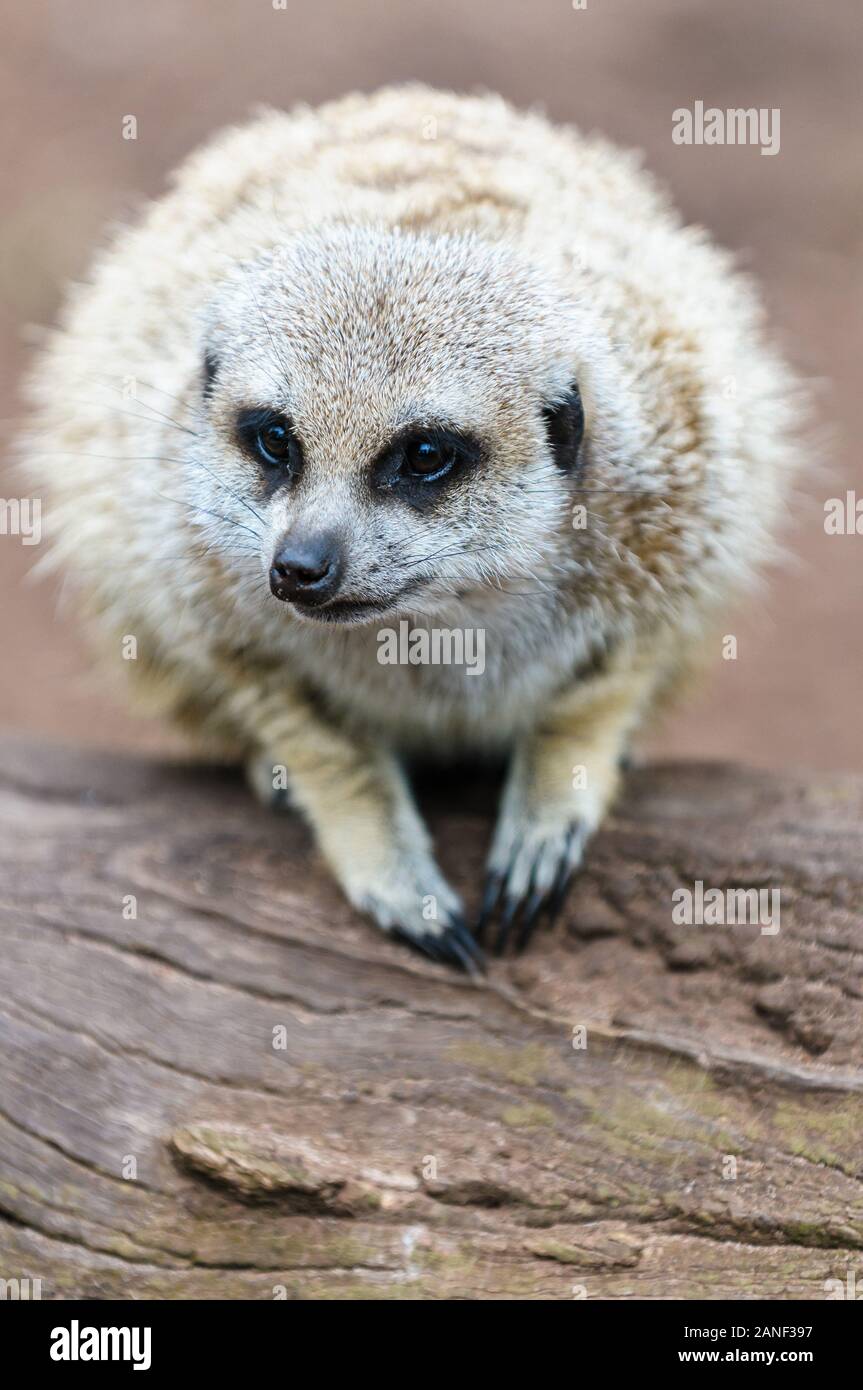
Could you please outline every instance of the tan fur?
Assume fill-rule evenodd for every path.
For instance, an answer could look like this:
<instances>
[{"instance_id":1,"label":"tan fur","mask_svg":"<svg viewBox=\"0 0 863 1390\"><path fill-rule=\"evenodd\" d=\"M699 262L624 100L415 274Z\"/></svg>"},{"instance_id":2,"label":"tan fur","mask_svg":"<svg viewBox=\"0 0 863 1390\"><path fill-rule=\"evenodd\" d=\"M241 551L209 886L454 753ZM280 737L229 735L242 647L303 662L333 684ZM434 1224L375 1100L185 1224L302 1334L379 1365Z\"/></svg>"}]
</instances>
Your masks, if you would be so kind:
<instances>
[{"instance_id":1,"label":"tan fur","mask_svg":"<svg viewBox=\"0 0 863 1390\"><path fill-rule=\"evenodd\" d=\"M547 891L574 864L613 795L620 752L671 671L682 670L709 626L765 558L790 471L794 384L764 343L757 297L701 231L685 227L632 155L504 104L407 86L287 114L271 113L222 134L187 161L137 227L120 231L75 292L30 381L35 420L24 447L29 477L46 498L53 567L69 577L116 658L121 635L137 635L142 660L125 663L135 685L168 713L246 754L256 768L285 763L292 792L351 899L412 936L445 935L458 903L437 868L399 766L404 752L512 751L512 769L490 865L514 899ZM266 574L280 534L326 522L349 538L348 590L363 599L390 594L408 573L423 586L374 623L324 626L300 619L268 593ZM487 442L485 465L432 514L370 504L364 481L369 462L404 422L446 419ZM307 457L301 486L271 500L231 435L237 408L262 401L282 407L298 425ZM482 678L452 666L380 666L376 630L407 615L415 626L482 627L488 662ZM550 459L541 414L577 380L588 419L583 468L570 479ZM221 364L211 401L201 397L201 364L205 347ZM588 767L587 789L572 786L573 765ZM573 507L587 505L587 527L573 530ZM438 902L439 918L422 916L426 900Z\"/></svg>"}]
</instances>

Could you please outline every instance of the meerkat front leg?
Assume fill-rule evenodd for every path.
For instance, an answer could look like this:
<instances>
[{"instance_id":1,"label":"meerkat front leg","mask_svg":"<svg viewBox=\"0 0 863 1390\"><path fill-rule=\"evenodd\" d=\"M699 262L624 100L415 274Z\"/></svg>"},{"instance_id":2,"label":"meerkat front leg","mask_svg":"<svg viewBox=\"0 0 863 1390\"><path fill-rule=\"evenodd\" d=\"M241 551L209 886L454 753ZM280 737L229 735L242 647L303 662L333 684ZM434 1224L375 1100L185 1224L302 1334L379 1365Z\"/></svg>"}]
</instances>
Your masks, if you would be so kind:
<instances>
[{"instance_id":1,"label":"meerkat front leg","mask_svg":"<svg viewBox=\"0 0 863 1390\"><path fill-rule=\"evenodd\" d=\"M515 747L488 863L488 877L476 935L482 936L493 916L499 919L494 950L502 953L517 922L516 950L524 949L544 912L552 921L559 910L590 835L599 825L618 787L620 766L632 731L638 721L653 682L647 671L631 668L593 677L555 700L540 719L535 729Z\"/></svg>"},{"instance_id":2,"label":"meerkat front leg","mask_svg":"<svg viewBox=\"0 0 863 1390\"><path fill-rule=\"evenodd\" d=\"M231 697L231 713L249 732L255 747L247 768L251 785L265 802L279 804L279 792L286 780L289 800L310 822L320 848L350 902L388 932L436 960L449 962L473 973L481 967L482 955L465 923L460 900L444 878L433 858L429 836L416 808L397 757L381 745L350 734L320 712L300 690L280 685L275 691L249 686Z\"/></svg>"}]
</instances>

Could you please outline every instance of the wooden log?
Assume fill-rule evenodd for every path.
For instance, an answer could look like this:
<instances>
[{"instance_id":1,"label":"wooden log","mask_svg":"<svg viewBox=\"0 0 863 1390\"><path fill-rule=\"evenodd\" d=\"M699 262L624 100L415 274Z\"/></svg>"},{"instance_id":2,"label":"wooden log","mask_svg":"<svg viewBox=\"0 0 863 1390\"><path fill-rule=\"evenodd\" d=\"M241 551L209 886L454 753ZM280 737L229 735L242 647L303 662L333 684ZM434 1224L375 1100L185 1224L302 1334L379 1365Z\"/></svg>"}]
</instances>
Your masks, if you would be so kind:
<instances>
[{"instance_id":1,"label":"wooden log","mask_svg":"<svg viewBox=\"0 0 863 1390\"><path fill-rule=\"evenodd\" d=\"M633 772L559 923L521 958L494 963L486 982L474 982L412 955L358 918L339 896L298 820L259 810L235 774L8 743L0 744L0 1052L0 1279L41 1279L42 1297L335 1299L824 1298L863 1268L863 778L785 776L725 766L658 765ZM495 798L487 781L461 775L425 788L423 798L446 869L475 905ZM676 924L673 894L700 881L708 888L780 890L781 927Z\"/></svg>"}]
</instances>

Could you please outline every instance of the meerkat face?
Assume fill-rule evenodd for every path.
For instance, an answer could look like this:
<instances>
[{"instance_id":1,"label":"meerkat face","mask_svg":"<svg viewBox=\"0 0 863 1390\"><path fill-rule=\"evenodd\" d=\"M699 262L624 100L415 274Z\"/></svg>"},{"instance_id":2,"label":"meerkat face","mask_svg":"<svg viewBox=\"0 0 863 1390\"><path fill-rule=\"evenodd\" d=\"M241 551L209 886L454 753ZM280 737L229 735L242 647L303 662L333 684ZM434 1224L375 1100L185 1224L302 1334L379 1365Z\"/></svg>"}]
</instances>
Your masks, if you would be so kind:
<instances>
[{"instance_id":1,"label":"meerkat face","mask_svg":"<svg viewBox=\"0 0 863 1390\"><path fill-rule=\"evenodd\" d=\"M216 536L223 552L255 552L263 602L283 601L301 620L358 624L401 611L432 613L446 601L549 571L566 530L573 487L583 460L585 413L589 409L597 348L581 314L542 274L510 253L471 236L433 236L341 227L305 236L232 273L208 310L203 356L204 468L194 471L200 506L225 518Z\"/></svg>"}]
</instances>

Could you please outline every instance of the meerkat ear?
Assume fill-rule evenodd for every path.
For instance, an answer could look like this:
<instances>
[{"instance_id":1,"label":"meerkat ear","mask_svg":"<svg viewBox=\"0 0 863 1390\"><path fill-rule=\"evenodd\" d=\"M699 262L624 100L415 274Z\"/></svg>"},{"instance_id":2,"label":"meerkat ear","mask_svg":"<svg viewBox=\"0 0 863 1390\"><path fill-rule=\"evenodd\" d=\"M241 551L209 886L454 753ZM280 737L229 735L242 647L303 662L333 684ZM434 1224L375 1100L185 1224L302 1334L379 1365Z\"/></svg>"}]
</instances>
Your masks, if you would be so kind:
<instances>
[{"instance_id":1,"label":"meerkat ear","mask_svg":"<svg viewBox=\"0 0 863 1390\"><path fill-rule=\"evenodd\" d=\"M577 386L574 382L560 401L544 408L543 413L550 447L556 464L563 472L572 473L577 469L584 430L585 421L582 400Z\"/></svg>"},{"instance_id":2,"label":"meerkat ear","mask_svg":"<svg viewBox=\"0 0 863 1390\"><path fill-rule=\"evenodd\" d=\"M204 355L203 372L203 393L205 397L209 396L213 387L218 366L218 362L215 356L207 350Z\"/></svg>"}]
</instances>

